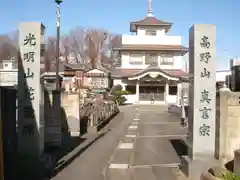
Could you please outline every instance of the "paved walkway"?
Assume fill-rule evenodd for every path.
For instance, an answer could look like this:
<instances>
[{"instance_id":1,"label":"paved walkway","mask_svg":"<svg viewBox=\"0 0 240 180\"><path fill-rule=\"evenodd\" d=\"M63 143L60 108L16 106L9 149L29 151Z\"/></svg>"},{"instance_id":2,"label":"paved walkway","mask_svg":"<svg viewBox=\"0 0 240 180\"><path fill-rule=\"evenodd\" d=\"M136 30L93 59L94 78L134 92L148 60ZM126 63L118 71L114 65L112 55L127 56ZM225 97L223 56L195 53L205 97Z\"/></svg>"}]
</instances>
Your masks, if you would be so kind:
<instances>
[{"instance_id":1,"label":"paved walkway","mask_svg":"<svg viewBox=\"0 0 240 180\"><path fill-rule=\"evenodd\" d=\"M121 179L130 180L174 180L185 179L184 175L180 172L178 167L180 163L180 155L186 154L186 148L183 144L183 142L186 137L187 128L180 128L180 119L168 114L166 106L136 106L136 113L124 136L122 137L109 160L108 167L105 171L105 180L123 180Z\"/></svg>"},{"instance_id":2,"label":"paved walkway","mask_svg":"<svg viewBox=\"0 0 240 180\"><path fill-rule=\"evenodd\" d=\"M121 113L114 118L106 128L110 128L111 130L93 144L57 175L52 179L57 180L76 180L80 179L89 180L167 180L181 180L186 178L180 173L178 166L180 162L179 155L187 154L181 142L186 138L187 128L180 128L180 119L168 114L166 106L154 105L145 106L141 105L137 106L131 105L121 107ZM177 154L175 148L179 150Z\"/></svg>"},{"instance_id":3,"label":"paved walkway","mask_svg":"<svg viewBox=\"0 0 240 180\"><path fill-rule=\"evenodd\" d=\"M119 114L112 120L110 122L102 131L105 132L107 128L111 130L99 139L93 144L89 147L77 157L76 157L74 161L54 177L53 176L52 180L77 180L81 179L86 180L104 180L104 170L107 166L109 158L113 152L118 143L120 138L124 135L127 128L136 113L134 108L130 108L126 106L124 106ZM99 132L100 134L103 132Z\"/></svg>"}]
</instances>

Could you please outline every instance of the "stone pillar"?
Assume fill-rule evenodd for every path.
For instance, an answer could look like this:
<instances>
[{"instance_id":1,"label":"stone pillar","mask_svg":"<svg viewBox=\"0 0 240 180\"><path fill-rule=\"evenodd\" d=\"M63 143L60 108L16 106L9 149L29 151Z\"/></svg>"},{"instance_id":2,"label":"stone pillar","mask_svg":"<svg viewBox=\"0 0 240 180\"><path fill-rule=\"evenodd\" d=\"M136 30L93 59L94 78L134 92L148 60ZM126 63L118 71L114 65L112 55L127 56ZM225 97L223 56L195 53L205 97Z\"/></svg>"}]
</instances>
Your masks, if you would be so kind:
<instances>
[{"instance_id":1,"label":"stone pillar","mask_svg":"<svg viewBox=\"0 0 240 180\"><path fill-rule=\"evenodd\" d=\"M41 55L40 51L42 42L43 43L43 39L42 35L44 30L44 26L40 23L36 22L28 22L24 23L20 23L19 30L19 40L20 56L18 62L18 119L17 123L18 129L18 148L20 154L33 156L37 156L41 155L44 149L44 119L40 118L41 114L40 109L41 96L40 73L40 63Z\"/></svg>"},{"instance_id":2,"label":"stone pillar","mask_svg":"<svg viewBox=\"0 0 240 180\"><path fill-rule=\"evenodd\" d=\"M177 105L181 105L181 101L180 103L181 97L182 85L183 84L179 83L177 85L177 102L176 100Z\"/></svg>"},{"instance_id":3,"label":"stone pillar","mask_svg":"<svg viewBox=\"0 0 240 180\"><path fill-rule=\"evenodd\" d=\"M0 122L0 132L1 130L0 137L0 179L4 179L4 165L3 158L4 160L3 149L3 140L2 125L3 121L2 114L2 106L1 108L2 104L2 100L1 95L2 87L0 87L0 119L1 117Z\"/></svg>"},{"instance_id":4,"label":"stone pillar","mask_svg":"<svg viewBox=\"0 0 240 180\"><path fill-rule=\"evenodd\" d=\"M54 132L50 132L53 134L54 134L54 142L52 142L56 145L54 146L61 147L62 143L62 138L65 134L68 127L62 127L62 124L65 124L61 121L68 121L62 117L63 111L61 107L62 102L61 101L61 91L59 90L53 90L52 93L52 101L51 118L51 126L53 126ZM63 129L63 133L62 131Z\"/></svg>"},{"instance_id":5,"label":"stone pillar","mask_svg":"<svg viewBox=\"0 0 240 180\"><path fill-rule=\"evenodd\" d=\"M165 85L165 102L167 105L168 101L169 89L169 82L167 81Z\"/></svg>"},{"instance_id":6,"label":"stone pillar","mask_svg":"<svg viewBox=\"0 0 240 180\"><path fill-rule=\"evenodd\" d=\"M189 75L193 78L189 87L189 99L188 132L188 156L184 156L182 160L182 167L184 167L183 171L188 175L189 179L195 180L200 179L200 174L205 171L209 168L214 165L215 143L216 103L216 31L216 26L209 24L197 24L192 27L189 32Z\"/></svg>"},{"instance_id":7,"label":"stone pillar","mask_svg":"<svg viewBox=\"0 0 240 180\"><path fill-rule=\"evenodd\" d=\"M137 80L136 85L136 102L139 102L139 80Z\"/></svg>"},{"instance_id":8,"label":"stone pillar","mask_svg":"<svg viewBox=\"0 0 240 180\"><path fill-rule=\"evenodd\" d=\"M69 83L65 83L65 92L70 92L70 84Z\"/></svg>"},{"instance_id":9,"label":"stone pillar","mask_svg":"<svg viewBox=\"0 0 240 180\"><path fill-rule=\"evenodd\" d=\"M122 90L125 91L126 91L126 84L122 84Z\"/></svg>"}]
</instances>

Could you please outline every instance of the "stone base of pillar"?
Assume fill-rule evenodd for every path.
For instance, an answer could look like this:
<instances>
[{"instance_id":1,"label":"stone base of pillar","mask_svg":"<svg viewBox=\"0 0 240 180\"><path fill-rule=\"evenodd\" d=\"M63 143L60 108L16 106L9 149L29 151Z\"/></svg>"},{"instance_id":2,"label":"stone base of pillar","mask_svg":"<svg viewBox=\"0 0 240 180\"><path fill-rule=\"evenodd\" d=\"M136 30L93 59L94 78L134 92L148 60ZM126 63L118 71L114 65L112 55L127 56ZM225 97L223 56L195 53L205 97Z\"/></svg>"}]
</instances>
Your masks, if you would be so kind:
<instances>
[{"instance_id":1,"label":"stone base of pillar","mask_svg":"<svg viewBox=\"0 0 240 180\"><path fill-rule=\"evenodd\" d=\"M122 84L122 90L125 91L126 91L126 85L124 84Z\"/></svg>"},{"instance_id":2,"label":"stone base of pillar","mask_svg":"<svg viewBox=\"0 0 240 180\"><path fill-rule=\"evenodd\" d=\"M234 174L235 172L237 176L240 176L240 149L239 149L235 151L234 154Z\"/></svg>"},{"instance_id":3,"label":"stone base of pillar","mask_svg":"<svg viewBox=\"0 0 240 180\"><path fill-rule=\"evenodd\" d=\"M139 103L139 96L138 98L136 93L135 102L135 103Z\"/></svg>"},{"instance_id":4,"label":"stone base of pillar","mask_svg":"<svg viewBox=\"0 0 240 180\"><path fill-rule=\"evenodd\" d=\"M188 178L188 179L195 180L200 180L201 174L204 172L208 172L209 169L215 166L218 166L219 164L220 163L216 160L212 158L202 157L197 158L193 160L188 156L182 156L181 159L181 165L180 167L182 171Z\"/></svg>"},{"instance_id":5,"label":"stone base of pillar","mask_svg":"<svg viewBox=\"0 0 240 180\"><path fill-rule=\"evenodd\" d=\"M72 137L76 137L80 136L80 132L70 132L71 136Z\"/></svg>"},{"instance_id":6,"label":"stone base of pillar","mask_svg":"<svg viewBox=\"0 0 240 180\"><path fill-rule=\"evenodd\" d=\"M168 104L167 97L165 97L165 104L167 105Z\"/></svg>"}]
</instances>

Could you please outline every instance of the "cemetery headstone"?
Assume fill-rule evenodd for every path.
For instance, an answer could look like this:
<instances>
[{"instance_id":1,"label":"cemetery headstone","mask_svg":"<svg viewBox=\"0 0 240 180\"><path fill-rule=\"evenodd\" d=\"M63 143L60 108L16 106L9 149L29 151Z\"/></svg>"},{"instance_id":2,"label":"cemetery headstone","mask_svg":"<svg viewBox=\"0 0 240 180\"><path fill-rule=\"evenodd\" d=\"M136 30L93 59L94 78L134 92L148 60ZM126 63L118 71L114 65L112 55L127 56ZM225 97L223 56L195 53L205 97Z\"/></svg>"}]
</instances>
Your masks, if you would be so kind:
<instances>
[{"instance_id":1,"label":"cemetery headstone","mask_svg":"<svg viewBox=\"0 0 240 180\"><path fill-rule=\"evenodd\" d=\"M35 22L24 22L19 24L19 40L20 54L18 64L18 69L19 73L18 78L18 138L19 152L24 154L33 155L40 155L44 148L44 119L40 117L42 113L40 111L40 102L42 102L42 90L40 82L40 69L41 47L41 43L44 27L41 23Z\"/></svg>"},{"instance_id":2,"label":"cemetery headstone","mask_svg":"<svg viewBox=\"0 0 240 180\"><path fill-rule=\"evenodd\" d=\"M189 101L188 112L189 110L188 121L189 124L188 129L188 156L183 157L183 162L187 168L187 173L191 178L196 179L200 179L200 173L210 166L214 163L215 143L215 125L216 117L215 119L216 99L216 85L215 87L216 79L216 26L209 24L196 24L191 27L189 33L189 75L190 79L189 94Z\"/></svg>"}]
</instances>

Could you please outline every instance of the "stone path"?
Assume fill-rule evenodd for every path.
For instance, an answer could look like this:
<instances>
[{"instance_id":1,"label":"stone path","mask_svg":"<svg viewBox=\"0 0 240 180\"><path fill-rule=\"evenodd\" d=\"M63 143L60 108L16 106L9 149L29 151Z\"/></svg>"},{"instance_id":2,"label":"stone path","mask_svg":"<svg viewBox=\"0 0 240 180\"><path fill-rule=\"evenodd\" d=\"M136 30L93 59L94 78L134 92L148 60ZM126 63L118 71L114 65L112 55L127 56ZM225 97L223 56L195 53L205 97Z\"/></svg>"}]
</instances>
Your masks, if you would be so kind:
<instances>
[{"instance_id":1,"label":"stone path","mask_svg":"<svg viewBox=\"0 0 240 180\"><path fill-rule=\"evenodd\" d=\"M106 131L108 128L110 131L99 139L93 144L89 147L77 157L64 169L51 179L54 180L77 180L81 179L86 180L104 180L104 170L107 166L109 158L117 145L119 140L124 134L135 114L135 109L123 106L121 109L121 112L113 119L110 122L105 128L100 131Z\"/></svg>"},{"instance_id":2,"label":"stone path","mask_svg":"<svg viewBox=\"0 0 240 180\"><path fill-rule=\"evenodd\" d=\"M124 136L120 140L108 162L108 168L105 169L104 178L106 180L120 180L124 179L129 180L173 180L186 179L184 175L179 171L180 155L186 154L186 147L182 144L186 137L187 128L180 128L180 119L168 114L166 106L138 106L136 109L136 113L129 126ZM177 148L178 154L176 151Z\"/></svg>"},{"instance_id":3,"label":"stone path","mask_svg":"<svg viewBox=\"0 0 240 180\"><path fill-rule=\"evenodd\" d=\"M114 118L106 127L111 129L109 132L99 139L81 154L70 164L52 179L57 180L76 180L80 179L89 180L167 180L181 180L186 179L179 170L178 166L180 162L179 156L174 148L177 148L180 155L183 155L187 153L181 142L186 138L187 128L180 128L180 119L169 115L167 111L167 107L158 105L146 106L140 105L138 106L132 105L121 107L121 113Z\"/></svg>"}]
</instances>

